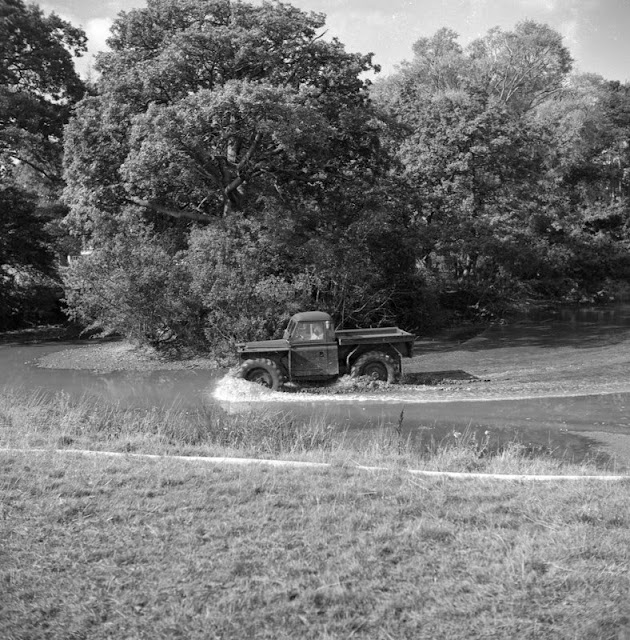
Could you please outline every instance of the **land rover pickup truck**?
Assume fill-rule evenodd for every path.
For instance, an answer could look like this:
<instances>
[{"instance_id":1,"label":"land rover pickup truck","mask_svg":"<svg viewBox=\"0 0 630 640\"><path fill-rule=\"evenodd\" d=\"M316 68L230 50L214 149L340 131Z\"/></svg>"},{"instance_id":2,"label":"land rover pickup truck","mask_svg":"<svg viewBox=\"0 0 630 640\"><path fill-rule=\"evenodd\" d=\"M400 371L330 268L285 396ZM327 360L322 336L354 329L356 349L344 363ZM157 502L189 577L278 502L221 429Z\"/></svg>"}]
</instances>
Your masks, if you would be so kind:
<instances>
[{"instance_id":1,"label":"land rover pickup truck","mask_svg":"<svg viewBox=\"0 0 630 640\"><path fill-rule=\"evenodd\" d=\"M240 363L238 377L261 384L274 390L279 389L285 382L330 381L348 373L355 377L364 376L391 383L396 382L402 371L402 358L411 357L415 336L396 327L335 331L332 319L328 314L316 311L295 314L289 322L282 339L241 343L237 347Z\"/></svg>"}]
</instances>

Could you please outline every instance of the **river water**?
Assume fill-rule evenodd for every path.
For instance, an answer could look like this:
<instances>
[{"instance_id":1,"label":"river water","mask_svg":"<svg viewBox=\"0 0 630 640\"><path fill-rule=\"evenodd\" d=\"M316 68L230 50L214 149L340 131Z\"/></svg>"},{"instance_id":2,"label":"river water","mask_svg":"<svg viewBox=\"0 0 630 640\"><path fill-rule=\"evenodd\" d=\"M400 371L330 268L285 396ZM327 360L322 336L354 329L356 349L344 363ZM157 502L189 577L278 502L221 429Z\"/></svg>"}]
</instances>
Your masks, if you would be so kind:
<instances>
[{"instance_id":1,"label":"river water","mask_svg":"<svg viewBox=\"0 0 630 640\"><path fill-rule=\"evenodd\" d=\"M354 435L395 426L402 420L404 434L424 442L438 442L470 431L491 436L495 442L517 439L534 449L545 449L577 460L619 437L630 437L630 305L572 310L493 327L463 344L444 339L419 339L411 362L405 364L405 383L384 389L355 390L347 379L326 388L278 393L233 378L224 371L191 370L127 371L100 374L85 370L47 369L35 365L45 355L68 348L85 348L87 342L0 345L0 389L18 388L32 394L40 390L67 393L74 397L91 396L126 407L175 406L183 408L216 405L229 412L270 410L288 412L299 417L322 416Z\"/></svg>"}]
</instances>

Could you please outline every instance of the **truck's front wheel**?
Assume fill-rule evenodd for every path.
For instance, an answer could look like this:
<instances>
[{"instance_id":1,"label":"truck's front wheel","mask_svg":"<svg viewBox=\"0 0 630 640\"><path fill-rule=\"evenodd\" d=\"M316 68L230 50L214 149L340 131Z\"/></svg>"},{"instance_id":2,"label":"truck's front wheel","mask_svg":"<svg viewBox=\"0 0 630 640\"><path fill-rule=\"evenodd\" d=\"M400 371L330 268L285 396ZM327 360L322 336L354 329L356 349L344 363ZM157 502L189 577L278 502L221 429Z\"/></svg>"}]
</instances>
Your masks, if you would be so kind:
<instances>
[{"instance_id":1,"label":"truck's front wheel","mask_svg":"<svg viewBox=\"0 0 630 640\"><path fill-rule=\"evenodd\" d=\"M396 365L394 359L388 354L382 352L375 351L368 352L360 356L353 365L351 369L351 373L352 377L356 377L365 376L374 379L390 383L394 383L397 377L396 372Z\"/></svg>"},{"instance_id":2,"label":"truck's front wheel","mask_svg":"<svg viewBox=\"0 0 630 640\"><path fill-rule=\"evenodd\" d=\"M281 372L276 363L269 359L255 359L253 360L247 360L242 364L237 376L251 382L257 383L274 390L278 390L283 382L283 377Z\"/></svg>"}]
</instances>

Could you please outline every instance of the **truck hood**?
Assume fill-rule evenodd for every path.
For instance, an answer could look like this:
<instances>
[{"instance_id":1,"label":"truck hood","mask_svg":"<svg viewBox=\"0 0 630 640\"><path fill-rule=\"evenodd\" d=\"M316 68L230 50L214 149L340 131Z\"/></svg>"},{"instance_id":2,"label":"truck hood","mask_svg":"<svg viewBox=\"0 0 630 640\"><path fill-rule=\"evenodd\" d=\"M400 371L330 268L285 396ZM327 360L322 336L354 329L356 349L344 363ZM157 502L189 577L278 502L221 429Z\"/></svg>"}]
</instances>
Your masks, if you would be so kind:
<instances>
[{"instance_id":1,"label":"truck hood","mask_svg":"<svg viewBox=\"0 0 630 640\"><path fill-rule=\"evenodd\" d=\"M246 352L285 351L289 351L289 342L283 339L277 340L255 341L240 343L236 345L239 353Z\"/></svg>"}]
</instances>

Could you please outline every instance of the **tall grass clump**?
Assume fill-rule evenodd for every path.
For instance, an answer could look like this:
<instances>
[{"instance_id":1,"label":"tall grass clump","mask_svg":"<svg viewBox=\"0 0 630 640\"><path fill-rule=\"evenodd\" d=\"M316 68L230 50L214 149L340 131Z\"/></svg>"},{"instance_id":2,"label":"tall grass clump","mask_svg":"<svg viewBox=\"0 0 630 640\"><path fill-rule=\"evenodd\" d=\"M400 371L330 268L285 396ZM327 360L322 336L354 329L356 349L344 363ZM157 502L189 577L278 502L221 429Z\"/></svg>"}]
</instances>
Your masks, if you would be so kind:
<instances>
[{"instance_id":1,"label":"tall grass clump","mask_svg":"<svg viewBox=\"0 0 630 640\"><path fill-rule=\"evenodd\" d=\"M334 445L334 434L337 429L335 425L329 423L322 417L311 417L305 420L298 420L280 412L252 412L245 414L214 420L209 426L213 442L222 446L239 450L250 450L263 455L267 455L279 453L330 452Z\"/></svg>"},{"instance_id":2,"label":"tall grass clump","mask_svg":"<svg viewBox=\"0 0 630 640\"><path fill-rule=\"evenodd\" d=\"M238 453L242 455L261 456L300 454L313 451L326 452L332 448L335 426L317 417L301 421L281 412L253 412L231 415L214 406L187 408L175 404L169 407L129 408L109 404L91 397L75 399L65 392L55 393L38 392L33 394L9 390L0 396L0 443L6 447L26 447L105 448L117 451L156 453L192 453L203 455Z\"/></svg>"},{"instance_id":3,"label":"tall grass clump","mask_svg":"<svg viewBox=\"0 0 630 640\"><path fill-rule=\"evenodd\" d=\"M600 451L595 452L578 461L571 458L566 452L548 445L538 445L522 442L517 436L507 441L499 441L490 430L483 431L468 426L461 431L453 430L445 437L436 441L433 437L427 441L419 440L413 444L423 467L428 470L510 474L558 474L569 473L579 475L622 472L626 469L615 458Z\"/></svg>"}]
</instances>

